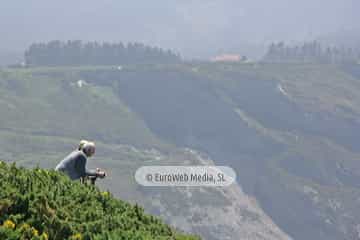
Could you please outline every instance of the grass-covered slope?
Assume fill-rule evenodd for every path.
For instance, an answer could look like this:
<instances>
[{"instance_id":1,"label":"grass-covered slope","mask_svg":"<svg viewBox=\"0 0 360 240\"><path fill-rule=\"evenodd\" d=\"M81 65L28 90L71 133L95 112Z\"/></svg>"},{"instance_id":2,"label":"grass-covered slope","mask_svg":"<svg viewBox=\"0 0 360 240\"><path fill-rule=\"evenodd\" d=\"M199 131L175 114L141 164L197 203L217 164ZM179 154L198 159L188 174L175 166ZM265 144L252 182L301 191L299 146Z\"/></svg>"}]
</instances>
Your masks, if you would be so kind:
<instances>
[{"instance_id":1,"label":"grass-covered slope","mask_svg":"<svg viewBox=\"0 0 360 240\"><path fill-rule=\"evenodd\" d=\"M66 177L56 172L40 169L28 170L0 162L0 239L14 240L19 239L97 239L164 239L189 240L198 238L186 235L180 234L157 218L144 213L143 209L137 205L132 205L112 197L109 192L101 192L96 187L88 186L70 180Z\"/></svg>"},{"instance_id":2,"label":"grass-covered slope","mask_svg":"<svg viewBox=\"0 0 360 240\"><path fill-rule=\"evenodd\" d=\"M262 239L263 234L269 239L287 239L253 201L248 200L240 190L232 197L225 192L219 191L191 189L185 192L181 189L165 188L160 193L159 189L143 188L136 183L134 176L136 169L145 165L165 165L202 164L198 159L198 154L179 148L153 131L153 123L143 118L135 108L128 104L125 97L119 94L119 89L133 95L141 102L147 94L128 89L116 80L120 76L124 81L141 79L149 84L158 78L174 80L173 75L168 75L175 70L175 79L180 80L187 76L188 68L182 65L145 65L143 66L123 66L120 71L117 67L68 67L13 69L0 69L0 158L6 162L16 161L17 165L32 168L36 166L43 168L54 168L56 164L77 146L80 139L90 139L96 142L96 155L87 162L90 169L99 167L107 171L108 176L97 184L102 189L110 189L112 194L116 197L132 203L138 202L148 212L160 217L168 224L189 233L193 233L205 239L242 239L246 236L252 239ZM163 117L159 124L168 122L172 115L172 111L155 112L153 118ZM164 124L170 133L173 129L181 133L182 117L174 127ZM254 211L257 217L256 221L242 216L253 215ZM162 89L170 94L174 92L160 86L156 92ZM229 212L233 213L231 217L227 216ZM174 110L179 109L175 103ZM150 111L157 109L153 107Z\"/></svg>"},{"instance_id":3,"label":"grass-covered slope","mask_svg":"<svg viewBox=\"0 0 360 240\"><path fill-rule=\"evenodd\" d=\"M190 158L178 148L185 147L206 153L219 165L229 165L237 171L238 181L247 193L255 196L257 201L272 220L294 239L314 239L319 240L356 239L359 233L360 206L359 202L360 154L359 134L360 130L360 65L344 66L312 64L247 64L198 63L192 64L103 67L1 69L0 75L0 159L7 161L17 160L17 164L29 167L38 166L50 169L79 143L80 138L91 139L97 142L97 155L88 162L89 168L100 167L105 169L110 175L99 184L119 198L140 203L146 210L163 217L171 225L200 235L207 239L244 239L247 231L253 233L268 232L269 228L254 224L244 225L244 221L252 222L254 213L248 214L245 208L234 208L229 202L241 203L241 196L232 197L228 193L220 194L187 192L182 190L175 194L172 188L162 190L138 187L133 178L136 168L145 165L181 165ZM204 208L204 199L214 201ZM209 224L209 211L215 220ZM255 217L261 222L264 217ZM195 209L202 209L198 215ZM235 230L241 234L234 236Z\"/></svg>"},{"instance_id":4,"label":"grass-covered slope","mask_svg":"<svg viewBox=\"0 0 360 240\"><path fill-rule=\"evenodd\" d=\"M344 66L311 64L215 64L211 63L175 67L164 70L148 69L139 69L135 72L127 71L96 71L84 78L96 85L114 86L111 89L118 89L119 96L130 108L143 118L152 132L169 142L199 150L208 153L218 165L228 165L235 169L240 183L248 194L255 195L266 213L286 232L295 239L311 239L322 240L353 239L358 236L359 202L360 193L358 189L360 176L359 154L360 148L358 139L360 130L360 79L355 77L360 65L348 71L344 71Z\"/></svg>"}]
</instances>

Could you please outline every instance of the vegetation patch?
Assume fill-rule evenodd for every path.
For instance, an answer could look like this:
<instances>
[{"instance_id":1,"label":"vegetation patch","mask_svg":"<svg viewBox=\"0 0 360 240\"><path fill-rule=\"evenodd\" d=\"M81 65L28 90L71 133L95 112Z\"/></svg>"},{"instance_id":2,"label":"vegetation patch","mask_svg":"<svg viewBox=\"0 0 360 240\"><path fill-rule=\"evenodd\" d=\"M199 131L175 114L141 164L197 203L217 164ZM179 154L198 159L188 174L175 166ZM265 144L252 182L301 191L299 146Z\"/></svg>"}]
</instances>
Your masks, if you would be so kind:
<instances>
[{"instance_id":1,"label":"vegetation patch","mask_svg":"<svg viewBox=\"0 0 360 240\"><path fill-rule=\"evenodd\" d=\"M65 176L54 171L50 171L37 168L32 170L16 167L15 164L9 165L0 161L0 239L7 239L11 240L20 239L44 240L49 239L59 240L68 239L136 239L140 240L161 239L186 240L199 239L196 237L182 234L165 224L159 219L153 216L145 214L143 209L137 205L132 205L123 201L113 198L109 192L102 192L98 188L81 184L70 180Z\"/></svg>"}]
</instances>

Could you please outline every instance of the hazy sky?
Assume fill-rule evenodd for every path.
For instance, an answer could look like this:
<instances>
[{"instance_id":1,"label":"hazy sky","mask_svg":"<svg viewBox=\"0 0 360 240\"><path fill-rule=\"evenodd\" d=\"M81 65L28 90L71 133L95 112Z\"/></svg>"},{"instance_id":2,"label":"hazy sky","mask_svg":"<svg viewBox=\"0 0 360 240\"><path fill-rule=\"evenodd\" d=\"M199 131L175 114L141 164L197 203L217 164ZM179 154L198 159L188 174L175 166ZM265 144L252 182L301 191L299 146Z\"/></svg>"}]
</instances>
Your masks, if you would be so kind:
<instances>
[{"instance_id":1,"label":"hazy sky","mask_svg":"<svg viewBox=\"0 0 360 240\"><path fill-rule=\"evenodd\" d=\"M262 45L275 40L298 41L309 39L343 30L360 30L360 0L261 0L141 0L124 1L120 0L63 0L59 1L39 0L2 0L0 11L0 32L2 49L22 49L28 46L31 42L58 39L72 39L118 41L140 41L178 50L186 55L200 55L210 50L225 49L243 49L255 45Z\"/></svg>"}]
</instances>

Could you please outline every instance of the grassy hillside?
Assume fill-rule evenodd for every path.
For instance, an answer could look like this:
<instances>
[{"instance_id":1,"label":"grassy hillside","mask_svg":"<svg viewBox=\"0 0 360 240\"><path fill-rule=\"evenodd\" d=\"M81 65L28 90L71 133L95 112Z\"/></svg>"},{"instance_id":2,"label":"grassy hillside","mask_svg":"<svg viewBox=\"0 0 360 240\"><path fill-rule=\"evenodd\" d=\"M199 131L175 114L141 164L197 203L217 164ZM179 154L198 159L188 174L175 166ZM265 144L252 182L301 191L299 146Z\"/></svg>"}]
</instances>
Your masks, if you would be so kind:
<instances>
[{"instance_id":1,"label":"grassy hillside","mask_svg":"<svg viewBox=\"0 0 360 240\"><path fill-rule=\"evenodd\" d=\"M74 182L59 173L38 168L33 170L28 170L0 162L0 174L1 178L0 185L0 239L14 240L19 239L52 239L56 240L71 239L129 239L148 240L153 239L184 240L199 239L191 236L180 234L155 217L145 214L142 208L137 205L131 205L115 198L108 192L102 192L97 188Z\"/></svg>"},{"instance_id":2,"label":"grassy hillside","mask_svg":"<svg viewBox=\"0 0 360 240\"><path fill-rule=\"evenodd\" d=\"M217 163L231 166L237 171L240 183L248 193L255 195L263 208L279 226L296 239L326 239L353 238L357 231L357 221L360 217L358 198L360 194L358 190L360 176L359 153L360 112L358 107L360 103L360 79L356 77L356 71L360 66L354 66L349 70L343 66L308 64L195 64L157 68L142 68L130 71L109 71L97 70L85 76L94 84L109 86L116 89L120 98L144 120L151 131L161 138L176 145L198 149L209 154Z\"/></svg>"},{"instance_id":3,"label":"grassy hillside","mask_svg":"<svg viewBox=\"0 0 360 240\"><path fill-rule=\"evenodd\" d=\"M230 191L230 195L225 192L202 188L198 189L167 188L157 189L140 187L135 181L134 176L136 169L145 165L180 165L187 164L200 165L205 164L194 151L180 148L156 134L139 114L130 107L118 93L118 88L110 84L118 85L109 74L125 73L147 79L146 71L163 71L164 65L145 65L141 66L123 66L122 71L115 67L65 67L18 69L0 69L0 158L7 162L15 162L19 165L31 168L38 166L42 168L53 169L59 161L76 147L81 138L91 139L96 142L97 148L95 156L88 161L89 168L101 167L107 171L108 177L97 183L103 190L109 189L115 197L144 206L146 212L159 216L172 226L201 236L205 239L225 239L231 237L239 239L249 235L254 239L261 239L264 235L269 239L287 239L285 234L268 218L255 202L251 200L236 186ZM253 215L257 218L244 218L243 215ZM97 84L93 81L101 79L103 84ZM165 113L154 113L158 116L163 115L166 122ZM230 219L226 212L234 212ZM141 99L141 95L135 94Z\"/></svg>"},{"instance_id":4,"label":"grassy hillside","mask_svg":"<svg viewBox=\"0 0 360 240\"><path fill-rule=\"evenodd\" d=\"M235 229L241 229L237 238L249 236L256 240L256 235L240 235L246 231L244 221L248 223L247 230L265 218L261 214L247 213L247 208L231 204L241 202L241 196L224 191L167 188L163 189L141 188L134 182L133 175L138 166L164 164L200 164L196 154L189 154L182 148L191 148L207 154L219 165L228 165L234 168L238 176L238 181L247 193L255 196L257 201L269 216L294 239L354 239L358 231L360 187L360 145L358 139L360 128L360 65L345 66L308 64L237 64L205 63L203 64L153 65L110 67L100 67L6 69L0 70L0 158L9 161L17 159L20 165L53 168L60 159L75 147L81 138L95 139L98 145L96 156L88 162L90 167L101 166L110 173L109 177L100 183L103 189L109 189L118 197L134 202L140 202L150 211L164 217L168 222L211 239L217 239L235 236ZM272 231L260 224L249 232L255 233L262 232L266 236ZM221 217L221 226L217 225L216 216Z\"/></svg>"},{"instance_id":5,"label":"grassy hillside","mask_svg":"<svg viewBox=\"0 0 360 240\"><path fill-rule=\"evenodd\" d=\"M121 142L141 144L148 144L156 141L144 124L134 114L114 93L112 89L107 87L89 85L71 71L65 70L54 72L20 71L0 71L0 90L1 98L0 103L3 120L0 130L15 130L20 133L34 135L49 135L54 136L91 137L106 142ZM104 126L112 126L108 129Z\"/></svg>"}]
</instances>

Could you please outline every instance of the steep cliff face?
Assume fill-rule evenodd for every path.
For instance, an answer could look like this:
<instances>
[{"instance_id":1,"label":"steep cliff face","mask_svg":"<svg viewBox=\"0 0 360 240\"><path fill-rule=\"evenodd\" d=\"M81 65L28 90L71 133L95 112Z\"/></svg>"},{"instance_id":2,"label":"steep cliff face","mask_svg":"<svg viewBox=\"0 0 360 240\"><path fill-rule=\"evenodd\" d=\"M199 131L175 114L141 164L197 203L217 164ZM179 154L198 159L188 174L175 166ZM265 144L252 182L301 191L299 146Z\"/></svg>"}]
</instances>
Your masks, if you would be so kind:
<instances>
[{"instance_id":1,"label":"steep cliff face","mask_svg":"<svg viewBox=\"0 0 360 240\"><path fill-rule=\"evenodd\" d=\"M0 83L2 116L0 146L3 159L20 159L25 166L39 163L43 166L50 167L77 143L79 136L99 141L97 157L89 164L109 169L110 177L102 183L102 187L114 189L114 194L132 202L141 202L149 212L162 216L174 225L201 235L206 239L244 239L288 239L288 235L295 239L357 239L360 219L359 203L360 193L357 188L360 184L359 144L357 140L360 130L360 79L356 76L359 65L341 66L281 64L207 64L171 66L124 66L120 69L111 67L54 69L32 69L19 72L3 72ZM194 188L149 188L139 187L132 178L137 168L144 165L185 164L208 164L207 160L215 165L228 165L237 171L237 185L227 189ZM39 159L35 163L29 159Z\"/></svg>"},{"instance_id":2,"label":"steep cliff face","mask_svg":"<svg viewBox=\"0 0 360 240\"><path fill-rule=\"evenodd\" d=\"M94 139L97 144L96 158L88 160L89 167L100 167L106 169L109 176L98 183L102 189L108 189L117 197L144 206L145 211L160 216L168 223L180 229L199 235L204 239L288 239L287 235L282 232L262 210L255 199L250 197L243 192L240 185L235 185L228 189L216 188L152 188L139 186L134 179L135 170L144 165L181 165L185 164L200 165L215 164L212 160L196 151L180 147L165 138L161 138L150 129L147 121L118 95L117 82L108 76L117 76L118 72L103 68L95 69L53 69L32 69L21 71L0 71L0 107L2 119L0 126L0 157L9 163L16 159L16 163L30 167L38 165L45 168L51 168L77 145L79 138ZM162 114L170 117L172 112ZM137 75L137 69L130 74ZM146 76L140 74L141 79Z\"/></svg>"},{"instance_id":3,"label":"steep cliff face","mask_svg":"<svg viewBox=\"0 0 360 240\"><path fill-rule=\"evenodd\" d=\"M234 184L229 187L222 188L202 187L177 187L161 189L162 188L145 189L144 194L151 200L143 202L152 213L159 215L168 220L170 224L186 231L198 234L208 240L225 239L289 239L291 238L277 227L273 222L259 206L256 199L245 194L239 184ZM188 162L183 162L183 164L200 165L214 165L213 161L205 155L190 149L185 149L184 153Z\"/></svg>"},{"instance_id":4,"label":"steep cliff face","mask_svg":"<svg viewBox=\"0 0 360 240\"><path fill-rule=\"evenodd\" d=\"M217 65L186 66L188 68L174 68L163 71L156 69L144 69L139 72L127 71L120 73L112 72L107 78L108 83L115 83L120 97L138 114L143 118L149 128L159 137L175 144L200 150L210 155L216 163L232 166L238 172L239 182L247 194L254 195L264 209L279 226L296 239L336 239L356 236L359 211L353 210L358 204L359 166L356 160L359 156L360 147L357 139L360 128L359 119L360 83L355 70L359 68L357 64L345 71L343 66L309 65ZM94 75L93 81L101 85L106 77L98 78Z\"/></svg>"}]
</instances>

